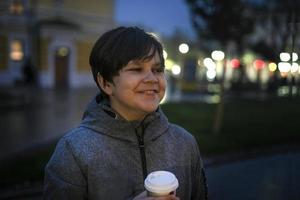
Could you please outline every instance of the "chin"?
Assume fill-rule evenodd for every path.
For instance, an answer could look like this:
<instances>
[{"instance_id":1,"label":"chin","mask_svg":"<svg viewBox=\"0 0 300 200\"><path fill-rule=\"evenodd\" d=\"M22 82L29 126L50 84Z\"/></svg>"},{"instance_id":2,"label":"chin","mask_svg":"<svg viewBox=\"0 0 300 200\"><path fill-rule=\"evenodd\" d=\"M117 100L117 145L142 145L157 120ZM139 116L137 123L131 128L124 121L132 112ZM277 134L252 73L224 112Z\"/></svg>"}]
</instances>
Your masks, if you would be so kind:
<instances>
[{"instance_id":1,"label":"chin","mask_svg":"<svg viewBox=\"0 0 300 200\"><path fill-rule=\"evenodd\" d=\"M144 109L144 112L148 113L148 114L153 112L157 110L158 106L157 104L156 106L144 107L143 111Z\"/></svg>"}]
</instances>

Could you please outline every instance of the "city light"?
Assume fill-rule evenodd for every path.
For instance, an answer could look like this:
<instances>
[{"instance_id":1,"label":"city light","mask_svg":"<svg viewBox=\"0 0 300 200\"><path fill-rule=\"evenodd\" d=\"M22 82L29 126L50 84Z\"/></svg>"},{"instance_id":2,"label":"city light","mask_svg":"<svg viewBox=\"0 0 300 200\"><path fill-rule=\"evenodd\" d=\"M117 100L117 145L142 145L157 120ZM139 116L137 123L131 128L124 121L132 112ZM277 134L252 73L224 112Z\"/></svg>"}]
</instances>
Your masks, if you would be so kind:
<instances>
[{"instance_id":1,"label":"city light","mask_svg":"<svg viewBox=\"0 0 300 200\"><path fill-rule=\"evenodd\" d=\"M22 2L20 1L12 1L12 2L9 8L11 14L20 15L22 15L24 11L24 7Z\"/></svg>"},{"instance_id":2,"label":"city light","mask_svg":"<svg viewBox=\"0 0 300 200\"><path fill-rule=\"evenodd\" d=\"M166 51L164 49L163 51L163 55L164 59L167 59L168 55Z\"/></svg>"},{"instance_id":3,"label":"city light","mask_svg":"<svg viewBox=\"0 0 300 200\"><path fill-rule=\"evenodd\" d=\"M291 68L291 72L294 73L298 71L299 67L298 63L293 62Z\"/></svg>"},{"instance_id":4,"label":"city light","mask_svg":"<svg viewBox=\"0 0 300 200\"><path fill-rule=\"evenodd\" d=\"M246 52L242 58L243 63L245 63L247 65L253 63L253 61L255 58L254 54L251 52Z\"/></svg>"},{"instance_id":5,"label":"city light","mask_svg":"<svg viewBox=\"0 0 300 200\"><path fill-rule=\"evenodd\" d=\"M271 63L270 62L268 66L269 70L269 71L273 72L276 71L277 67L276 63L272 62Z\"/></svg>"},{"instance_id":6,"label":"city light","mask_svg":"<svg viewBox=\"0 0 300 200\"><path fill-rule=\"evenodd\" d=\"M292 54L292 58L293 62L297 61L298 59L298 54L294 52Z\"/></svg>"},{"instance_id":7,"label":"city light","mask_svg":"<svg viewBox=\"0 0 300 200\"><path fill-rule=\"evenodd\" d=\"M185 43L183 43L179 45L179 49L180 53L184 54L188 53L189 49L189 46Z\"/></svg>"},{"instance_id":8,"label":"city light","mask_svg":"<svg viewBox=\"0 0 300 200\"><path fill-rule=\"evenodd\" d=\"M225 57L225 55L223 51L216 50L212 52L211 55L212 58L217 61L222 61Z\"/></svg>"},{"instance_id":9,"label":"city light","mask_svg":"<svg viewBox=\"0 0 300 200\"><path fill-rule=\"evenodd\" d=\"M214 70L208 70L206 73L207 78L210 82L211 81L216 77L216 71Z\"/></svg>"},{"instance_id":10,"label":"city light","mask_svg":"<svg viewBox=\"0 0 300 200\"><path fill-rule=\"evenodd\" d=\"M258 60L255 60L253 64L254 64L254 67L258 70L260 70L264 68L265 66L265 62L262 60L260 59L256 59Z\"/></svg>"},{"instance_id":11,"label":"city light","mask_svg":"<svg viewBox=\"0 0 300 200\"><path fill-rule=\"evenodd\" d=\"M179 75L181 72L181 67L178 65L173 65L171 70L174 76L175 75Z\"/></svg>"},{"instance_id":12,"label":"city light","mask_svg":"<svg viewBox=\"0 0 300 200\"><path fill-rule=\"evenodd\" d=\"M286 73L290 71L291 67L290 63L286 62L279 62L278 64L278 68L281 73Z\"/></svg>"},{"instance_id":13,"label":"city light","mask_svg":"<svg viewBox=\"0 0 300 200\"><path fill-rule=\"evenodd\" d=\"M11 49L10 56L11 60L16 61L20 61L22 60L24 55L23 48L23 44L21 40L13 40L10 45L10 51Z\"/></svg>"},{"instance_id":14,"label":"city light","mask_svg":"<svg viewBox=\"0 0 300 200\"><path fill-rule=\"evenodd\" d=\"M290 61L291 57L291 54L286 52L281 52L279 56L280 56L280 60L284 62L286 62ZM293 62L297 61L298 59L298 54L294 52L292 54L292 58Z\"/></svg>"},{"instance_id":15,"label":"city light","mask_svg":"<svg viewBox=\"0 0 300 200\"><path fill-rule=\"evenodd\" d=\"M166 59L165 62L165 69L171 71L172 67L174 64L174 62L170 59Z\"/></svg>"},{"instance_id":16,"label":"city light","mask_svg":"<svg viewBox=\"0 0 300 200\"><path fill-rule=\"evenodd\" d=\"M64 47L60 47L57 52L57 56L63 57L67 56L69 52L68 48Z\"/></svg>"},{"instance_id":17,"label":"city light","mask_svg":"<svg viewBox=\"0 0 300 200\"><path fill-rule=\"evenodd\" d=\"M215 70L216 68L216 63L210 58L205 58L203 61L204 66L209 70Z\"/></svg>"},{"instance_id":18,"label":"city light","mask_svg":"<svg viewBox=\"0 0 300 200\"><path fill-rule=\"evenodd\" d=\"M237 59L233 59L230 61L230 65L233 66L231 67L235 69L240 67L240 61Z\"/></svg>"},{"instance_id":19,"label":"city light","mask_svg":"<svg viewBox=\"0 0 300 200\"><path fill-rule=\"evenodd\" d=\"M286 62L290 60L290 54L286 52L282 52L282 54L281 52L279 56L281 61Z\"/></svg>"}]
</instances>

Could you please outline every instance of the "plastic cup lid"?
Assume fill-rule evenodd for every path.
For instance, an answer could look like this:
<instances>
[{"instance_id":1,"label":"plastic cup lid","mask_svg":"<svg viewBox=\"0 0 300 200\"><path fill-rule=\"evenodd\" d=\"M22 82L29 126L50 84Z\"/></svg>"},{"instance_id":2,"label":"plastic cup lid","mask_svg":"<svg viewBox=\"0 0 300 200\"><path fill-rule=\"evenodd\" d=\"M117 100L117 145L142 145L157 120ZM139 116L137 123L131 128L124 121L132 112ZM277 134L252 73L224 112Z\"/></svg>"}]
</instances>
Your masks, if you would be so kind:
<instances>
[{"instance_id":1,"label":"plastic cup lid","mask_svg":"<svg viewBox=\"0 0 300 200\"><path fill-rule=\"evenodd\" d=\"M178 181L174 174L170 172L166 171L156 171L151 173L147 176L147 177L144 182L145 188L149 191L155 193L168 193L172 191L175 191L178 187Z\"/></svg>"}]
</instances>

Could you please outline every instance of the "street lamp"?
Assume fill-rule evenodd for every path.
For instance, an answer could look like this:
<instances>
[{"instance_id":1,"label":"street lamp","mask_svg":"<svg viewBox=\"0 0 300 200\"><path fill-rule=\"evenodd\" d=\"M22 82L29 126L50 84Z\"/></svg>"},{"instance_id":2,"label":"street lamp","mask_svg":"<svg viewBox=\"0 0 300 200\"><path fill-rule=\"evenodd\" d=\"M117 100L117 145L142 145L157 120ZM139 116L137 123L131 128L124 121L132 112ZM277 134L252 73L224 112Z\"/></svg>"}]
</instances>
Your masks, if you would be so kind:
<instances>
[{"instance_id":1,"label":"street lamp","mask_svg":"<svg viewBox=\"0 0 300 200\"><path fill-rule=\"evenodd\" d=\"M296 62L298 59L298 54L294 52L292 53L283 52L279 55L281 62L278 63L278 67L280 72L281 72L281 76L285 76L285 77L289 75L289 73L291 73L290 76L292 76L292 73L294 73L298 71L298 64ZM293 77L289 77L291 78Z\"/></svg>"},{"instance_id":2,"label":"street lamp","mask_svg":"<svg viewBox=\"0 0 300 200\"><path fill-rule=\"evenodd\" d=\"M178 48L180 53L184 54L188 53L189 49L189 46L185 43L181 43L183 44L180 44Z\"/></svg>"},{"instance_id":3,"label":"street lamp","mask_svg":"<svg viewBox=\"0 0 300 200\"><path fill-rule=\"evenodd\" d=\"M203 61L204 66L209 70L215 70L216 68L216 63L210 58L205 58Z\"/></svg>"},{"instance_id":4,"label":"street lamp","mask_svg":"<svg viewBox=\"0 0 300 200\"><path fill-rule=\"evenodd\" d=\"M210 58L205 58L203 61L204 66L207 68L206 76L209 81L213 81L215 79L216 75L216 63Z\"/></svg>"},{"instance_id":5,"label":"street lamp","mask_svg":"<svg viewBox=\"0 0 300 200\"><path fill-rule=\"evenodd\" d=\"M288 62L290 59L290 54L286 52L282 52L282 54L281 52L279 56L281 61L284 62Z\"/></svg>"},{"instance_id":6,"label":"street lamp","mask_svg":"<svg viewBox=\"0 0 300 200\"><path fill-rule=\"evenodd\" d=\"M294 62L298 60L298 54L294 52L292 54L292 61Z\"/></svg>"},{"instance_id":7,"label":"street lamp","mask_svg":"<svg viewBox=\"0 0 300 200\"><path fill-rule=\"evenodd\" d=\"M222 82L225 77L225 71L226 69L225 62L223 62L223 61L225 57L225 53L223 51L217 50L213 50L215 51L212 51L211 55L212 59L216 61L217 68L216 70L219 78L220 77L221 77Z\"/></svg>"},{"instance_id":8,"label":"street lamp","mask_svg":"<svg viewBox=\"0 0 300 200\"><path fill-rule=\"evenodd\" d=\"M216 75L216 71L214 70L208 70L206 73L206 75L209 81L213 81L215 79Z\"/></svg>"},{"instance_id":9,"label":"street lamp","mask_svg":"<svg viewBox=\"0 0 300 200\"><path fill-rule=\"evenodd\" d=\"M278 64L278 68L281 73L281 76L286 76L289 71L290 71L291 67L290 63L286 62L279 62Z\"/></svg>"},{"instance_id":10,"label":"street lamp","mask_svg":"<svg viewBox=\"0 0 300 200\"><path fill-rule=\"evenodd\" d=\"M173 75L178 76L181 72L181 67L180 66L175 64L175 65L172 66L171 70Z\"/></svg>"},{"instance_id":11,"label":"street lamp","mask_svg":"<svg viewBox=\"0 0 300 200\"><path fill-rule=\"evenodd\" d=\"M216 50L212 52L211 55L212 58L217 61L222 61L225 57L225 55L223 51Z\"/></svg>"}]
</instances>

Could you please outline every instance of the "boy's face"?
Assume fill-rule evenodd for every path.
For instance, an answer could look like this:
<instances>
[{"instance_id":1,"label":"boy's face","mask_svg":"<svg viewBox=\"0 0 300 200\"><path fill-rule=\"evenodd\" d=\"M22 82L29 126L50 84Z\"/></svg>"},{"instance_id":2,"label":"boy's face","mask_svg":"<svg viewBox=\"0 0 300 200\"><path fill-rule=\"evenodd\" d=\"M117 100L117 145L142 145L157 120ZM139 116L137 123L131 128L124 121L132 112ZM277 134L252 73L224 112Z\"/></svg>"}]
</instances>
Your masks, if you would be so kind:
<instances>
[{"instance_id":1,"label":"boy's face","mask_svg":"<svg viewBox=\"0 0 300 200\"><path fill-rule=\"evenodd\" d=\"M160 102L164 96L166 87L166 81L164 73L158 53L156 52L154 57L152 59L143 61L139 60L131 61L123 68L119 72L118 76L113 77L113 83L110 83L109 92L109 96L112 108L116 111L123 117L128 120L140 120L144 118L146 114L150 113L154 111L158 108Z\"/></svg>"}]
</instances>

